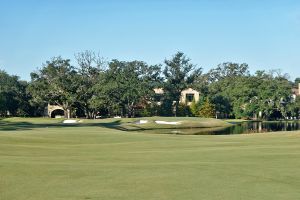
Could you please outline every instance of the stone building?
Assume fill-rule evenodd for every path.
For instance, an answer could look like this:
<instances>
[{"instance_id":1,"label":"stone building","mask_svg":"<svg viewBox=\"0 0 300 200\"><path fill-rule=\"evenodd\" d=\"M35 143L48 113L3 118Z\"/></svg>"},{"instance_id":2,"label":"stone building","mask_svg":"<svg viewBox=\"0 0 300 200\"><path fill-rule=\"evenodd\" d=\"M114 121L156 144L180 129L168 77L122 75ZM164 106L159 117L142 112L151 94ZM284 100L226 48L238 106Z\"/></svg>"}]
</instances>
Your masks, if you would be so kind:
<instances>
[{"instance_id":1,"label":"stone building","mask_svg":"<svg viewBox=\"0 0 300 200\"><path fill-rule=\"evenodd\" d=\"M63 108L61 106L48 104L48 105L45 109L45 116L52 118L64 117L65 115Z\"/></svg>"},{"instance_id":2,"label":"stone building","mask_svg":"<svg viewBox=\"0 0 300 200\"><path fill-rule=\"evenodd\" d=\"M198 102L200 97L200 93L197 91L191 88L189 88L187 89L182 91L181 94L180 103L183 103L189 105L191 104L194 99L196 103L197 102Z\"/></svg>"},{"instance_id":3,"label":"stone building","mask_svg":"<svg viewBox=\"0 0 300 200\"><path fill-rule=\"evenodd\" d=\"M189 105L191 104L194 99L196 102L199 101L200 95L201 94L197 91L191 88L187 88L181 92L180 103L186 104ZM162 88L156 88L158 89L154 89L156 96L155 102L156 101L160 106L161 102L161 98L160 98L164 93L164 92Z\"/></svg>"}]
</instances>

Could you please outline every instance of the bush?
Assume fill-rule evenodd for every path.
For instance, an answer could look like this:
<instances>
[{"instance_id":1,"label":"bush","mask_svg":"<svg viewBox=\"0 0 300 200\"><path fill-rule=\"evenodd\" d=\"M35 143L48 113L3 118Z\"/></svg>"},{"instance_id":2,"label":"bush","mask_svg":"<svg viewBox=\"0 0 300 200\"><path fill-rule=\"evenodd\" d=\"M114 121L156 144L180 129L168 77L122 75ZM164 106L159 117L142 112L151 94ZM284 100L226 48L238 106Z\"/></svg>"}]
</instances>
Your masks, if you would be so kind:
<instances>
[{"instance_id":1,"label":"bush","mask_svg":"<svg viewBox=\"0 0 300 200\"><path fill-rule=\"evenodd\" d=\"M180 105L179 103L177 114L179 116L191 116L192 114L190 106L181 103Z\"/></svg>"},{"instance_id":2,"label":"bush","mask_svg":"<svg viewBox=\"0 0 300 200\"><path fill-rule=\"evenodd\" d=\"M202 107L201 108L199 113L201 117L210 118L214 118L215 116L215 108L214 104L213 104L207 99L204 103Z\"/></svg>"},{"instance_id":3,"label":"bush","mask_svg":"<svg viewBox=\"0 0 300 200\"><path fill-rule=\"evenodd\" d=\"M163 116L172 116L174 115L173 106L173 101L169 99L164 99L164 102L163 100L161 107L160 105L160 109L158 115Z\"/></svg>"},{"instance_id":4,"label":"bush","mask_svg":"<svg viewBox=\"0 0 300 200\"><path fill-rule=\"evenodd\" d=\"M159 116L161 113L161 106L156 104L157 103L150 103L152 104L147 104L139 113L140 116L143 117Z\"/></svg>"},{"instance_id":5,"label":"bush","mask_svg":"<svg viewBox=\"0 0 300 200\"><path fill-rule=\"evenodd\" d=\"M197 103L194 98L194 100L193 100L190 106L190 110L192 115L195 116L199 116L200 114L200 110L203 105L204 102L203 99L204 98L200 99Z\"/></svg>"}]
</instances>

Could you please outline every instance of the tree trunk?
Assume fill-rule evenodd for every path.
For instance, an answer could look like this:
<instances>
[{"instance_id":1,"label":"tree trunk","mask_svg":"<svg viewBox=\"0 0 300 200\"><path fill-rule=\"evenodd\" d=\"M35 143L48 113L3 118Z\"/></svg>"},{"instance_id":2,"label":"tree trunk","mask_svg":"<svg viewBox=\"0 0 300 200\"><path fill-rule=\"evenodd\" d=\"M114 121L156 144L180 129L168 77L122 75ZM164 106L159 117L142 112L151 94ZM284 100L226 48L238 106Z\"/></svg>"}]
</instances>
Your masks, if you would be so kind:
<instances>
[{"instance_id":1,"label":"tree trunk","mask_svg":"<svg viewBox=\"0 0 300 200\"><path fill-rule=\"evenodd\" d=\"M174 116L177 117L178 105L179 104L177 100L175 103L174 112Z\"/></svg>"},{"instance_id":2,"label":"tree trunk","mask_svg":"<svg viewBox=\"0 0 300 200\"><path fill-rule=\"evenodd\" d=\"M71 112L70 107L68 102L66 102L62 105L63 111L64 109L64 114L65 118L70 119L71 117Z\"/></svg>"},{"instance_id":3,"label":"tree trunk","mask_svg":"<svg viewBox=\"0 0 300 200\"><path fill-rule=\"evenodd\" d=\"M84 107L84 112L86 119L89 119L89 114L87 109L85 108Z\"/></svg>"},{"instance_id":4,"label":"tree trunk","mask_svg":"<svg viewBox=\"0 0 300 200\"><path fill-rule=\"evenodd\" d=\"M71 117L70 109L67 109L67 119L70 119Z\"/></svg>"}]
</instances>

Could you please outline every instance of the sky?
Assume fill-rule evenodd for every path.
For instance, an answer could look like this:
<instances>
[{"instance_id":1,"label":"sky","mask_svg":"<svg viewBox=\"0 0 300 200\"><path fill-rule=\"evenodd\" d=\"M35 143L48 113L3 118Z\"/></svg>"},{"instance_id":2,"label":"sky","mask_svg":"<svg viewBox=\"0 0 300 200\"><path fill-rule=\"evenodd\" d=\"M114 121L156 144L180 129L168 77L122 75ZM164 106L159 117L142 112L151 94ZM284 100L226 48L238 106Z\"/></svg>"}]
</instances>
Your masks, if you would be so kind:
<instances>
[{"instance_id":1,"label":"sky","mask_svg":"<svg viewBox=\"0 0 300 200\"><path fill-rule=\"evenodd\" d=\"M98 52L106 59L133 60L143 60L150 64L158 64L171 57L178 51L182 51L190 58L192 63L203 68L205 72L221 63L226 62L248 63L252 74L257 70L281 69L285 73L289 73L292 80L300 75L300 0L294 0L146 0L42 0L0 0L0 69L4 70L10 74L18 75L25 80L30 80L30 72L42 67L43 63L55 56L60 56L74 60L74 54L87 50Z\"/></svg>"}]
</instances>

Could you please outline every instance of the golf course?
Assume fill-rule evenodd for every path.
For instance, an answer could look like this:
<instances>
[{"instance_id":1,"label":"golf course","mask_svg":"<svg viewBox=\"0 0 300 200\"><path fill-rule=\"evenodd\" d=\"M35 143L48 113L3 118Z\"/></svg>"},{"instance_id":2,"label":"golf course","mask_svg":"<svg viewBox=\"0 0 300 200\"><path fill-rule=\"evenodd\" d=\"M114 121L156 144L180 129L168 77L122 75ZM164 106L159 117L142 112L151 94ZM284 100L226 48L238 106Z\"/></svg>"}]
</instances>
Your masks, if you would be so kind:
<instances>
[{"instance_id":1,"label":"golf course","mask_svg":"<svg viewBox=\"0 0 300 200\"><path fill-rule=\"evenodd\" d=\"M62 119L33 119L12 118L0 120L0 199L27 200L70 200L89 199L114 200L118 199L127 200L158 200L187 200L210 199L216 200L257 199L300 199L300 132L234 135L224 135L220 136L206 135L149 134L138 131L128 131L116 128L116 119L107 119L84 121L78 125L65 125L61 123ZM203 123L212 119L201 119ZM213 122L220 125L220 121ZM126 123L131 120L125 119Z\"/></svg>"}]
</instances>

